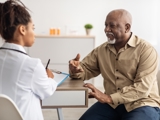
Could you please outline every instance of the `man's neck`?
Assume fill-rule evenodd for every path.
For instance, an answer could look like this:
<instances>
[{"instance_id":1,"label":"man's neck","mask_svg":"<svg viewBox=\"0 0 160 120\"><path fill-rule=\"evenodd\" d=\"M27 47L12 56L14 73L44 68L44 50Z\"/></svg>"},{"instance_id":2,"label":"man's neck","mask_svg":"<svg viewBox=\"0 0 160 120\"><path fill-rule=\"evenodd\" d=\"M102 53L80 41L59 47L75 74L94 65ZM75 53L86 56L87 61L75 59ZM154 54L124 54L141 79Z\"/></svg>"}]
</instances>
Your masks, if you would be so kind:
<instances>
[{"instance_id":1,"label":"man's neck","mask_svg":"<svg viewBox=\"0 0 160 120\"><path fill-rule=\"evenodd\" d=\"M131 32L130 34L125 41L124 39L123 41L116 44L114 44L114 46L117 52L117 54L119 50L124 47L129 40L132 34Z\"/></svg>"}]
</instances>

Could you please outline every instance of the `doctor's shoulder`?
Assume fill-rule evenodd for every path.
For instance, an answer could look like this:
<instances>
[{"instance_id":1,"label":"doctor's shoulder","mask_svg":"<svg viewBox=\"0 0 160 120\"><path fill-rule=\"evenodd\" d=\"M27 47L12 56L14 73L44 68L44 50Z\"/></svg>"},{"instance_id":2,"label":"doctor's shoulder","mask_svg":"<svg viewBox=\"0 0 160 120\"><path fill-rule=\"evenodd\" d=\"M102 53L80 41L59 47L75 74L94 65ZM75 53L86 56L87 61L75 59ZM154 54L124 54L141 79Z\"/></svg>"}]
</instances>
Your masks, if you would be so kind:
<instances>
[{"instance_id":1,"label":"doctor's shoulder","mask_svg":"<svg viewBox=\"0 0 160 120\"><path fill-rule=\"evenodd\" d=\"M43 64L42 65L42 61L38 58L27 57L25 61L25 63L27 66L25 67L33 68L34 69L38 66L41 68L45 68Z\"/></svg>"}]
</instances>

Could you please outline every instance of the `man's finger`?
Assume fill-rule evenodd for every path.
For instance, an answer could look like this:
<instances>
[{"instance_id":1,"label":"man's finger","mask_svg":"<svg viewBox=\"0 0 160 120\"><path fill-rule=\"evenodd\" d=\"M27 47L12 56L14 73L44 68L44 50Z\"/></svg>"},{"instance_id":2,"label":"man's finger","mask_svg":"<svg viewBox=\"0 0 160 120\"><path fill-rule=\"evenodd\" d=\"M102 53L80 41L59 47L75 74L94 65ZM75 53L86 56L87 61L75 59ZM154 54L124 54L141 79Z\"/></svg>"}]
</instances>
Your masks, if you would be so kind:
<instances>
[{"instance_id":1,"label":"man's finger","mask_svg":"<svg viewBox=\"0 0 160 120\"><path fill-rule=\"evenodd\" d=\"M91 96L95 97L95 93L94 92L90 92L89 95L90 96Z\"/></svg>"},{"instance_id":2,"label":"man's finger","mask_svg":"<svg viewBox=\"0 0 160 120\"><path fill-rule=\"evenodd\" d=\"M88 98L96 98L92 95L88 95Z\"/></svg>"},{"instance_id":3,"label":"man's finger","mask_svg":"<svg viewBox=\"0 0 160 120\"><path fill-rule=\"evenodd\" d=\"M74 60L79 61L80 59L80 55L79 52Z\"/></svg>"},{"instance_id":4,"label":"man's finger","mask_svg":"<svg viewBox=\"0 0 160 120\"><path fill-rule=\"evenodd\" d=\"M90 83L86 83L85 85L84 83L84 87L88 87L90 89L94 92L96 91L96 88L91 84Z\"/></svg>"},{"instance_id":5,"label":"man's finger","mask_svg":"<svg viewBox=\"0 0 160 120\"><path fill-rule=\"evenodd\" d=\"M73 60L71 60L70 59L69 64L73 64Z\"/></svg>"}]
</instances>

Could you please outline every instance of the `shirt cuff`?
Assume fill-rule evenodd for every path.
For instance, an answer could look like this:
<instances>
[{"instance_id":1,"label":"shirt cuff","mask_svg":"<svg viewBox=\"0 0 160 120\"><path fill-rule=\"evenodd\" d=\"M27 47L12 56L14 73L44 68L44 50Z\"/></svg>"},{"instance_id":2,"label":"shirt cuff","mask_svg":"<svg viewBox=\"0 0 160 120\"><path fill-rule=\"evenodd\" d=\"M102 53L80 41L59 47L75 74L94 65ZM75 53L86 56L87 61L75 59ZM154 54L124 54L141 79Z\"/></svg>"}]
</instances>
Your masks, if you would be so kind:
<instances>
[{"instance_id":1,"label":"shirt cuff","mask_svg":"<svg viewBox=\"0 0 160 120\"><path fill-rule=\"evenodd\" d=\"M82 73L72 73L71 69L70 71L69 69L70 78L71 78L75 79L73 78L77 79L81 79L82 77Z\"/></svg>"},{"instance_id":2,"label":"shirt cuff","mask_svg":"<svg viewBox=\"0 0 160 120\"><path fill-rule=\"evenodd\" d=\"M114 105L124 104L123 103L125 102L123 98L121 97L120 93L115 93L110 95L112 99Z\"/></svg>"}]
</instances>

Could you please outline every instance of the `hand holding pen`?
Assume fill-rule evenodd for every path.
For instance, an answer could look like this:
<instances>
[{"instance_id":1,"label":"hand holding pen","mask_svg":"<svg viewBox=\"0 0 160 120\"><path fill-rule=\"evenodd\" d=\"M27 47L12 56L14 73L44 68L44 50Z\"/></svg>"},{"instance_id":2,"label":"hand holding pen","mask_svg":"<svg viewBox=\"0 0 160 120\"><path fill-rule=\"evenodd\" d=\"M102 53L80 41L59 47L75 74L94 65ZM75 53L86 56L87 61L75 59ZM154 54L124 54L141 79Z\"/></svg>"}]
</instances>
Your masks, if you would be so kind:
<instances>
[{"instance_id":1,"label":"hand holding pen","mask_svg":"<svg viewBox=\"0 0 160 120\"><path fill-rule=\"evenodd\" d=\"M50 62L50 59L49 59L46 66L46 70L48 77L53 78L54 78L54 76L51 70L48 69L48 66Z\"/></svg>"},{"instance_id":2,"label":"hand holding pen","mask_svg":"<svg viewBox=\"0 0 160 120\"><path fill-rule=\"evenodd\" d=\"M49 59L46 66L46 69L48 69L48 66L50 62L50 59Z\"/></svg>"}]
</instances>

